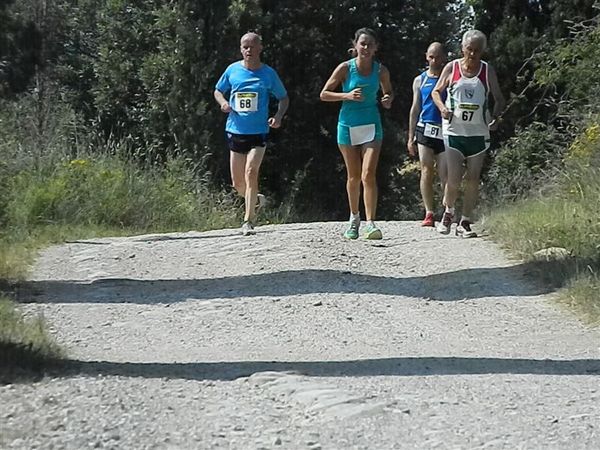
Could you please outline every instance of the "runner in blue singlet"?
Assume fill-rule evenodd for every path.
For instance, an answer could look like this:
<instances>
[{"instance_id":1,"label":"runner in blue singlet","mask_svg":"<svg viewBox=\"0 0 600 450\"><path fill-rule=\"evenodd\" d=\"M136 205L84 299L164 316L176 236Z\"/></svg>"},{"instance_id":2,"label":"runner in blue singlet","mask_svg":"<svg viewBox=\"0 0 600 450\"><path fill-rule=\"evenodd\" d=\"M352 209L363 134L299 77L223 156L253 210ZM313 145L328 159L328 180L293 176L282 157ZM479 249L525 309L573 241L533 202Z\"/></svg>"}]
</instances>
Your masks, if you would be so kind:
<instances>
[{"instance_id":1,"label":"runner in blue singlet","mask_svg":"<svg viewBox=\"0 0 600 450\"><path fill-rule=\"evenodd\" d=\"M434 201L433 197L434 163L436 167L443 191L446 177L446 167L444 153L444 143L442 133L442 119L440 113L431 96L432 91L436 84L446 61L446 57L442 43L434 42L427 48L426 59L428 63L428 69L413 80L413 100L409 116L408 151L411 156L415 156L418 151L421 168L420 189L425 209L425 217L421 225L427 227L434 227Z\"/></svg>"},{"instance_id":2,"label":"runner in blue singlet","mask_svg":"<svg viewBox=\"0 0 600 450\"><path fill-rule=\"evenodd\" d=\"M347 171L347 181L346 185L350 211L350 224L344 235L347 239L357 239L359 235L360 220L359 205L361 182L363 186L363 198L367 223L363 236L368 239L382 239L382 232L374 223L377 201L376 171L383 135L378 106L377 94L381 86L382 94L381 103L384 108L390 109L393 98L389 70L374 59L378 44L374 31L363 27L355 33L351 53L355 57L338 65L326 83L320 95L321 100L329 102L341 101L342 105L339 117L337 135L339 149L343 156ZM336 90L341 86L342 92Z\"/></svg>"}]
</instances>

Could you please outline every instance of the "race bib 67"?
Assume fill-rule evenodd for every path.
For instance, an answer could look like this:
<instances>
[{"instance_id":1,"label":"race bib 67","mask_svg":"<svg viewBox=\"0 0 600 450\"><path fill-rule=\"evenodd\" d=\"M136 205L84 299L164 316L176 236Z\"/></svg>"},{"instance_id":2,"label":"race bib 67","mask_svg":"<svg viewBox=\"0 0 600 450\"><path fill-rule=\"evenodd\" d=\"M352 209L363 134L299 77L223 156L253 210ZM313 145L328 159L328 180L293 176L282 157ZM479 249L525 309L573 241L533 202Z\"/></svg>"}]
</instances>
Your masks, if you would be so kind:
<instances>
[{"instance_id":1,"label":"race bib 67","mask_svg":"<svg viewBox=\"0 0 600 450\"><path fill-rule=\"evenodd\" d=\"M456 111L455 112L455 116L458 116L459 120L463 122L467 122L468 123L477 121L479 117L476 113L479 109L479 105L475 104L465 103L460 103Z\"/></svg>"}]
</instances>

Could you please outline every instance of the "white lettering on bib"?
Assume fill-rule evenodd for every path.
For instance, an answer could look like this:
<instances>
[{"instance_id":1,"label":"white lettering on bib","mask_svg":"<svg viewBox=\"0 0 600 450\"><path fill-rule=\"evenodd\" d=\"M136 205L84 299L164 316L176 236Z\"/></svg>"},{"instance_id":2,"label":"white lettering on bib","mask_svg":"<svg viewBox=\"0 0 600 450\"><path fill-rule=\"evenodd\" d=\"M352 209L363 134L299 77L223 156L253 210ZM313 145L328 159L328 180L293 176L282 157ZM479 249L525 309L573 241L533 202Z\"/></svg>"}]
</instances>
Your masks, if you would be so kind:
<instances>
[{"instance_id":1,"label":"white lettering on bib","mask_svg":"<svg viewBox=\"0 0 600 450\"><path fill-rule=\"evenodd\" d=\"M235 99L234 104L235 106L234 110L238 112L256 112L258 109L258 93L254 92L236 92L235 95Z\"/></svg>"}]
</instances>

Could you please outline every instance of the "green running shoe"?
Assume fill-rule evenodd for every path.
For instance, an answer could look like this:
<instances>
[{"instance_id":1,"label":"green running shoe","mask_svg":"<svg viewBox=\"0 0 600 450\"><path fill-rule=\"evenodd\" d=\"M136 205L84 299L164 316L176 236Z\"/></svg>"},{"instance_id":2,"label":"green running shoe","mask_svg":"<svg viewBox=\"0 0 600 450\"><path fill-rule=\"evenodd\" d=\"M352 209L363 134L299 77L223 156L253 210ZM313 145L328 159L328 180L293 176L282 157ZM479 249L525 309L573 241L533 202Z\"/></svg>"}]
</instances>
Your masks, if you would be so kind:
<instances>
[{"instance_id":1,"label":"green running shoe","mask_svg":"<svg viewBox=\"0 0 600 450\"><path fill-rule=\"evenodd\" d=\"M347 239L351 239L356 240L359 236L359 228L360 222L358 222L350 221L349 228L345 231L344 236Z\"/></svg>"},{"instance_id":2,"label":"green running shoe","mask_svg":"<svg viewBox=\"0 0 600 450\"><path fill-rule=\"evenodd\" d=\"M380 229L378 228L373 224L368 224L365 229L364 236L366 239L373 240L378 240L382 239L382 233Z\"/></svg>"}]
</instances>

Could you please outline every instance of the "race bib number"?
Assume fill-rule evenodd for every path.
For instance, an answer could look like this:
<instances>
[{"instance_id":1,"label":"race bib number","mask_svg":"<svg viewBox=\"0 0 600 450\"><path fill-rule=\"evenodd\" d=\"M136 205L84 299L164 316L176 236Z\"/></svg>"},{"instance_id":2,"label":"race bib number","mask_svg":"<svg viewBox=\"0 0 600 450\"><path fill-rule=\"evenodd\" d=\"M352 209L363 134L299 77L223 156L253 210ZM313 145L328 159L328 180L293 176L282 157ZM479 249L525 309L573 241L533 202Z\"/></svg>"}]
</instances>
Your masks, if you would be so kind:
<instances>
[{"instance_id":1,"label":"race bib number","mask_svg":"<svg viewBox=\"0 0 600 450\"><path fill-rule=\"evenodd\" d=\"M240 112L256 112L258 109L258 93L254 92L237 92L235 95L235 111Z\"/></svg>"},{"instance_id":2,"label":"race bib number","mask_svg":"<svg viewBox=\"0 0 600 450\"><path fill-rule=\"evenodd\" d=\"M365 125L350 127L349 130L351 145L359 145L373 141L375 138L376 128L374 123Z\"/></svg>"},{"instance_id":3,"label":"race bib number","mask_svg":"<svg viewBox=\"0 0 600 450\"><path fill-rule=\"evenodd\" d=\"M424 127L423 135L426 137L436 139L443 139L441 127L438 125L427 123L426 123Z\"/></svg>"},{"instance_id":4,"label":"race bib number","mask_svg":"<svg viewBox=\"0 0 600 450\"><path fill-rule=\"evenodd\" d=\"M478 121L479 116L476 114L480 107L479 105L475 104L465 103L461 103L455 112L455 116L462 122L467 123L473 123Z\"/></svg>"}]
</instances>

